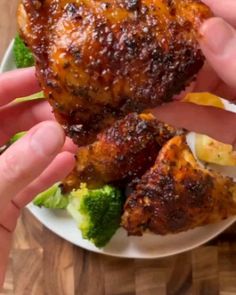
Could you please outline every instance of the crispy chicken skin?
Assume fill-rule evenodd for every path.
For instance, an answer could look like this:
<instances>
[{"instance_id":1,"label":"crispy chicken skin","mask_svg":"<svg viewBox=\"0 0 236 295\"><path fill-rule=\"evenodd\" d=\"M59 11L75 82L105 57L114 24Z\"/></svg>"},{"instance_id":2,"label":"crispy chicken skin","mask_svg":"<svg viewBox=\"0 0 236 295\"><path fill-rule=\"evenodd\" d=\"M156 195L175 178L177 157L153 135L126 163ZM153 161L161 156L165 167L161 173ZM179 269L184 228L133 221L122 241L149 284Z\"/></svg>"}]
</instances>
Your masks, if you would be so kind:
<instances>
[{"instance_id":1,"label":"crispy chicken skin","mask_svg":"<svg viewBox=\"0 0 236 295\"><path fill-rule=\"evenodd\" d=\"M125 180L127 182L143 175L143 173L153 165L160 149L169 139L178 134L182 134L185 132L180 129L178 130L168 125L158 121L152 114L140 114L133 113L128 115L124 118L118 121L100 135L97 141L90 145L84 147L80 147L77 156L77 163L75 168L71 175L64 181L64 190L70 190L74 188L79 188L81 183L86 183L89 188L96 188L105 184Z\"/></svg>"},{"instance_id":2,"label":"crispy chicken skin","mask_svg":"<svg viewBox=\"0 0 236 295\"><path fill-rule=\"evenodd\" d=\"M209 9L198 0L108 0L104 1L92 0L21 0L18 12L18 21L21 35L34 54L36 59L37 75L47 98L53 107L56 116L60 123L64 126L67 133L77 144L82 145L90 143L96 139L96 135L112 124L116 119L120 119L130 112L136 112L140 113L143 109L153 107L172 98L174 94L179 93L193 78L203 64L204 58L198 47L197 40L197 30L202 21L211 15Z\"/></svg>"},{"instance_id":3,"label":"crispy chicken skin","mask_svg":"<svg viewBox=\"0 0 236 295\"><path fill-rule=\"evenodd\" d=\"M122 220L123 227L127 230L130 235L141 235L146 228L157 234L161 234L176 233L200 226L219 221L236 213L236 185L230 178L224 177L214 172L202 168L196 161L185 140L185 136L176 136L169 141L161 150L154 165L142 178L135 191L128 197L125 207L125 211Z\"/></svg>"},{"instance_id":4,"label":"crispy chicken skin","mask_svg":"<svg viewBox=\"0 0 236 295\"><path fill-rule=\"evenodd\" d=\"M77 188L84 182L91 188L96 188L108 183L115 184L137 182L125 203L122 225L130 235L141 235L147 229L157 234L177 233L199 226L219 221L236 213L236 185L231 179L205 169L196 161L186 142L185 131L179 130L160 122L151 115L143 111L170 100L191 82L204 63L204 58L198 46L198 29L202 22L211 16L210 10L198 0L31 0L21 0L18 12L18 21L21 35L34 54L36 61L37 76L48 100L52 106L56 117L76 144L80 146L74 171L68 176L63 185L65 191Z\"/></svg>"}]
</instances>

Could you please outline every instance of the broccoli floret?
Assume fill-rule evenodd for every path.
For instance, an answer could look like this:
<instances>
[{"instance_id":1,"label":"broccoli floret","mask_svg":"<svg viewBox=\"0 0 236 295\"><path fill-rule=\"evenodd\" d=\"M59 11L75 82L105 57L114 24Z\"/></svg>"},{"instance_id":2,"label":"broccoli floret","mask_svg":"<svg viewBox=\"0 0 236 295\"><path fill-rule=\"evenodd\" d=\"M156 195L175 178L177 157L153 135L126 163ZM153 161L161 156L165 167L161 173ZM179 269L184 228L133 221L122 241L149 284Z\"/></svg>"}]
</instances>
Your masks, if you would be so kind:
<instances>
[{"instance_id":1,"label":"broccoli floret","mask_svg":"<svg viewBox=\"0 0 236 295\"><path fill-rule=\"evenodd\" d=\"M40 207L44 207L52 209L65 209L67 206L69 202L69 200L68 195L65 195L62 193L60 183L57 183L51 187L47 190L41 193L34 199L33 204Z\"/></svg>"},{"instance_id":2,"label":"broccoli floret","mask_svg":"<svg viewBox=\"0 0 236 295\"><path fill-rule=\"evenodd\" d=\"M78 226L82 233L83 238L89 240L94 243L96 247L100 248L105 246L110 240L120 225L121 218L124 200L122 193L118 189L111 186L107 185L100 189L88 189L86 185L82 185L80 189L72 192L70 195L70 201L67 210L77 222Z\"/></svg>"},{"instance_id":3,"label":"broccoli floret","mask_svg":"<svg viewBox=\"0 0 236 295\"><path fill-rule=\"evenodd\" d=\"M24 68L33 66L35 62L34 59L33 55L30 51L26 46L22 39L21 40L20 36L16 36L14 41L13 52L15 63L17 68Z\"/></svg>"},{"instance_id":4,"label":"broccoli floret","mask_svg":"<svg viewBox=\"0 0 236 295\"><path fill-rule=\"evenodd\" d=\"M76 221L84 239L87 239L94 243L96 247L100 248L105 246L110 240L120 225L120 224L124 201L124 197L120 190L111 186L107 185L100 189L88 189L85 184L81 185L81 188L73 191L64 196L59 182L46 191L38 195L33 201L34 205L40 206L53 209L63 209L67 208L67 210Z\"/></svg>"}]
</instances>

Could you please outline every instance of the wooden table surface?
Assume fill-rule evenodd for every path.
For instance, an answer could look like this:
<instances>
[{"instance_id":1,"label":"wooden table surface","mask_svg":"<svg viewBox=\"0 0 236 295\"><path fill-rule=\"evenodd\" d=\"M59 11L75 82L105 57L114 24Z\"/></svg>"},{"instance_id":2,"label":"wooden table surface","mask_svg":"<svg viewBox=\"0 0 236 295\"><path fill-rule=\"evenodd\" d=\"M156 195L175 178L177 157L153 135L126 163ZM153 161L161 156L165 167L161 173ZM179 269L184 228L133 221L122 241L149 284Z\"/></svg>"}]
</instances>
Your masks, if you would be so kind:
<instances>
[{"instance_id":1,"label":"wooden table surface","mask_svg":"<svg viewBox=\"0 0 236 295\"><path fill-rule=\"evenodd\" d=\"M75 294L82 295L160 295L164 294L181 295L190 294L213 295L217 294L228 295L236 294L236 226L232 227L215 240L206 245L189 252L169 258L143 261L131 259L131 260L112 258L91 253L74 246L53 234L32 217L28 211L24 210L17 227L11 254L7 276L4 288L0 295L12 294L17 295L71 295ZM0 0L0 60L5 50L16 31L15 16L18 0Z\"/></svg>"}]
</instances>

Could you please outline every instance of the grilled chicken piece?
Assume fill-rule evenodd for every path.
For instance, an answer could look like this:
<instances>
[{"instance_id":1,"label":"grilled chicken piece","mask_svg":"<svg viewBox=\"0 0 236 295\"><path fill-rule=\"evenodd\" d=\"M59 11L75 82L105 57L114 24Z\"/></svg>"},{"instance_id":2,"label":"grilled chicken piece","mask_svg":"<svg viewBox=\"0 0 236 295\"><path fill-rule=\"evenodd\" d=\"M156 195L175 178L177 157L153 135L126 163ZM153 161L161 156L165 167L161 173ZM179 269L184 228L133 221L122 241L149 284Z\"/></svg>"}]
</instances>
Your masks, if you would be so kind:
<instances>
[{"instance_id":1,"label":"grilled chicken piece","mask_svg":"<svg viewBox=\"0 0 236 295\"><path fill-rule=\"evenodd\" d=\"M168 140L177 134L183 134L184 130L177 130L166 124L160 122L150 114L140 114L133 113L126 116L125 118L118 121L111 127L103 133L99 135L99 139L92 144L84 147L80 147L77 156L77 163L76 167L70 176L64 181L64 189L67 190L80 187L80 183L86 182L89 188L98 187L111 182L126 180L126 182L140 176L153 165L160 149Z\"/></svg>"},{"instance_id":2,"label":"grilled chicken piece","mask_svg":"<svg viewBox=\"0 0 236 295\"><path fill-rule=\"evenodd\" d=\"M176 233L200 226L216 222L236 214L236 184L233 180L203 168L197 163L185 140L185 136L176 136L169 141L161 150L155 164L142 178L135 191L127 200L125 207L125 211L122 220L122 225L127 230L130 235L141 235L147 229L157 234L161 234Z\"/></svg>"},{"instance_id":3,"label":"grilled chicken piece","mask_svg":"<svg viewBox=\"0 0 236 295\"><path fill-rule=\"evenodd\" d=\"M67 0L21 0L18 13L18 19L21 35L34 54L36 59L37 76L59 122L64 126L67 133L77 144L82 145L93 142L99 132L130 112L140 112L145 109L156 106L161 103L170 100L174 94L179 93L193 78L203 64L204 58L198 46L196 33L201 22L211 16L209 9L198 0L108 0L104 1L88 0L77 1Z\"/></svg>"}]
</instances>

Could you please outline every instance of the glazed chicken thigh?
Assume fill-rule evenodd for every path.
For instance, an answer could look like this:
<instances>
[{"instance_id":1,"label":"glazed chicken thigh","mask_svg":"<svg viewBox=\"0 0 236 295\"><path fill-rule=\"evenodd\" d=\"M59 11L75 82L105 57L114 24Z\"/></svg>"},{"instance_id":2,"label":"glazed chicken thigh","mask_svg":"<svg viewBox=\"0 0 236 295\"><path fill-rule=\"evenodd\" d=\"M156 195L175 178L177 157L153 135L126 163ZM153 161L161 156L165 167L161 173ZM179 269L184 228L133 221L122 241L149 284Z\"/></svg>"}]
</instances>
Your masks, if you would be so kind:
<instances>
[{"instance_id":1,"label":"glazed chicken thigh","mask_svg":"<svg viewBox=\"0 0 236 295\"><path fill-rule=\"evenodd\" d=\"M154 107L163 102L171 100L174 94L179 93L192 80L203 64L204 59L197 42L197 30L202 21L211 15L209 9L198 0L79 0L22 0L18 12L18 19L21 35L34 54L36 61L37 75L47 98L52 106L56 117L76 144L83 145L93 142L98 134L117 120L132 112L140 112L146 108Z\"/></svg>"},{"instance_id":2,"label":"glazed chicken thigh","mask_svg":"<svg viewBox=\"0 0 236 295\"><path fill-rule=\"evenodd\" d=\"M99 135L98 140L88 146L80 147L77 153L77 161L75 169L67 178L64 182L64 190L71 190L74 188L79 188L82 183L86 183L89 188L97 188L102 186L107 183L122 182L126 183L142 176L145 171L151 167L154 163L158 153L164 144L175 135L184 133L185 131L181 129L176 129L159 121L151 114L141 114L131 113L124 118L116 122L108 129Z\"/></svg>"},{"instance_id":3,"label":"glazed chicken thigh","mask_svg":"<svg viewBox=\"0 0 236 295\"><path fill-rule=\"evenodd\" d=\"M120 185L123 181L126 187L132 184L124 209L122 225L130 235L142 235L146 229L158 234L174 233L221 220L236 213L236 185L233 180L206 169L197 162L187 144L184 130L179 130L159 121L148 113L148 109L169 101L192 81L204 63L204 58L198 46L198 30L201 23L212 15L208 7L198 0L21 0L18 12L18 20L21 36L34 55L36 62L36 71L38 79L47 99L53 107L54 114L67 133L79 147L76 167L63 183L64 191L70 191L85 182L89 188L96 188L108 184Z\"/></svg>"},{"instance_id":4,"label":"glazed chicken thigh","mask_svg":"<svg viewBox=\"0 0 236 295\"><path fill-rule=\"evenodd\" d=\"M203 168L195 159L191 151L186 142L185 136L175 136L164 145L159 154L153 167L146 172L136 187L135 191L129 196L126 202L124 214L122 220L123 225L130 235L142 235L145 230L149 230L157 234L163 234L176 233L200 226L220 221L232 215L236 215L236 183L230 178L224 177L217 173Z\"/></svg>"}]
</instances>

